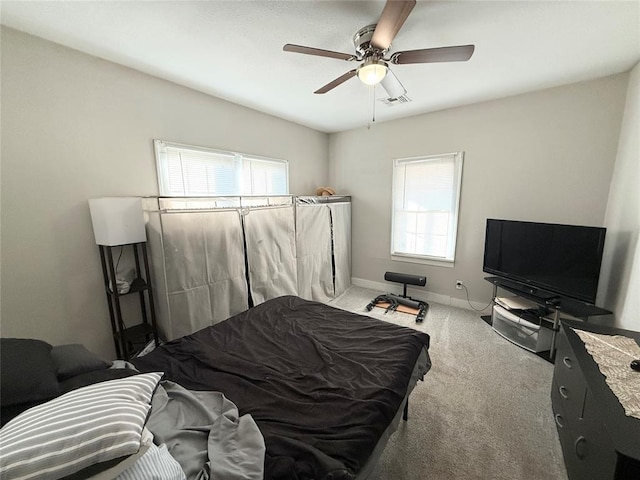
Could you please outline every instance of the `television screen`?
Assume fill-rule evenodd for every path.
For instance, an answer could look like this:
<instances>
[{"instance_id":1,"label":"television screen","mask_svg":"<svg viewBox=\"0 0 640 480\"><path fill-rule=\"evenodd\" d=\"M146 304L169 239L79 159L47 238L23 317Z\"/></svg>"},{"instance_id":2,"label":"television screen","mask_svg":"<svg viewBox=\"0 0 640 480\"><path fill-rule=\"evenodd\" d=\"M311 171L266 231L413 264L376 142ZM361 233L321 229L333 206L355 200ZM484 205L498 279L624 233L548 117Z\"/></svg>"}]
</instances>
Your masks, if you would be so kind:
<instances>
[{"instance_id":1,"label":"television screen","mask_svg":"<svg viewBox=\"0 0 640 480\"><path fill-rule=\"evenodd\" d=\"M486 229L483 271L529 286L534 286L557 295L573 298L590 303L595 303L606 231L606 228L492 219L487 219Z\"/></svg>"}]
</instances>

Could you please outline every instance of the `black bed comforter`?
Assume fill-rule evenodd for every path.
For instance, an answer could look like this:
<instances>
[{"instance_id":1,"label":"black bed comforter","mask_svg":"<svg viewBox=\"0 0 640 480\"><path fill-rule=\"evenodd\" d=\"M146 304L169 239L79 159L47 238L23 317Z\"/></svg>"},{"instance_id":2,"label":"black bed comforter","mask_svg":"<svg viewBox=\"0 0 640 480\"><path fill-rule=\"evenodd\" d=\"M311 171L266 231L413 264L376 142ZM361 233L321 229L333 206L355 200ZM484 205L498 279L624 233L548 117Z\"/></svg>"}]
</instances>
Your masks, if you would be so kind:
<instances>
[{"instance_id":1,"label":"black bed comforter","mask_svg":"<svg viewBox=\"0 0 640 480\"><path fill-rule=\"evenodd\" d=\"M421 351L429 346L429 336L420 332L292 296L286 296L270 300L223 322L163 345L147 355L132 361L140 371L164 371L167 378L193 390L218 390L237 405L241 414L251 414L263 434L266 446L265 479L352 479L372 452L379 438L401 406L414 365Z\"/></svg>"}]
</instances>

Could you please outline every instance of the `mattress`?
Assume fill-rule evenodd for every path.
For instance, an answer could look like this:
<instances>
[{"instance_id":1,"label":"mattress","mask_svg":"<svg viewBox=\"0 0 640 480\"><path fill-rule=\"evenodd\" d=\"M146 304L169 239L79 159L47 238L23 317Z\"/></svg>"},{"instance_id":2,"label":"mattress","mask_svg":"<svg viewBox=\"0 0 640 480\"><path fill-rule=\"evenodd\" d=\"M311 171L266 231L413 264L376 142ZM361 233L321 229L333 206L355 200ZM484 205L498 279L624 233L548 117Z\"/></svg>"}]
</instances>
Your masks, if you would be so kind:
<instances>
[{"instance_id":1,"label":"mattress","mask_svg":"<svg viewBox=\"0 0 640 480\"><path fill-rule=\"evenodd\" d=\"M415 330L292 296L284 296L270 300L220 323L173 341L132 362L140 371L164 371L166 378L191 390L219 390L237 406L241 415L250 414L260 429L266 445L265 479L353 479L371 469L371 458L379 455L414 384L431 367L428 356L429 336Z\"/></svg>"}]
</instances>

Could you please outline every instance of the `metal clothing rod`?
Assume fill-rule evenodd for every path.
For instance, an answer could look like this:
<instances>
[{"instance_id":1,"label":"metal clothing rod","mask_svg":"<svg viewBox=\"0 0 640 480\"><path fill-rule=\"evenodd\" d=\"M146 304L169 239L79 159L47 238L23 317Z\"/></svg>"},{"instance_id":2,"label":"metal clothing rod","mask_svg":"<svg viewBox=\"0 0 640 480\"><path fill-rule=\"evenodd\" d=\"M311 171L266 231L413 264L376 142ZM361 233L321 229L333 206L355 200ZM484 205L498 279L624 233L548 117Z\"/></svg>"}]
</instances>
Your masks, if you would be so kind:
<instances>
[{"instance_id":1,"label":"metal clothing rod","mask_svg":"<svg viewBox=\"0 0 640 480\"><path fill-rule=\"evenodd\" d=\"M312 202L314 203L306 202L299 202L295 204L298 206L321 206L336 205L340 205L351 204L351 202L347 201L336 201L334 202Z\"/></svg>"},{"instance_id":2,"label":"metal clothing rod","mask_svg":"<svg viewBox=\"0 0 640 480\"><path fill-rule=\"evenodd\" d=\"M286 208L293 207L293 204L288 204L286 205L258 206L232 207L209 208L205 209L162 209L158 211L162 214L185 213L213 212L232 211L236 211L242 214L244 210L264 210L271 209Z\"/></svg>"}]
</instances>

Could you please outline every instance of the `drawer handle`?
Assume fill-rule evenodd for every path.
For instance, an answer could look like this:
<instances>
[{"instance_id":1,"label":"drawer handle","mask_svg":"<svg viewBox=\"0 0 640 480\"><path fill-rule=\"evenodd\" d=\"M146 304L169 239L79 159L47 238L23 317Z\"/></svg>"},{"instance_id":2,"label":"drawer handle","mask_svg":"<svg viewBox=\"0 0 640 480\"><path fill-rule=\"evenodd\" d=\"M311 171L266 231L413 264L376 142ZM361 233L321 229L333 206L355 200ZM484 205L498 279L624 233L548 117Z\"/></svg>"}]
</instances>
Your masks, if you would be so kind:
<instances>
[{"instance_id":1,"label":"drawer handle","mask_svg":"<svg viewBox=\"0 0 640 480\"><path fill-rule=\"evenodd\" d=\"M567 368L571 369L572 367L572 359L568 357L565 356L562 361Z\"/></svg>"},{"instance_id":2,"label":"drawer handle","mask_svg":"<svg viewBox=\"0 0 640 480\"><path fill-rule=\"evenodd\" d=\"M578 458L582 459L586 456L584 450L579 447L586 444L586 438L583 436L579 436L576 440L574 444L575 450L575 452Z\"/></svg>"},{"instance_id":3,"label":"drawer handle","mask_svg":"<svg viewBox=\"0 0 640 480\"><path fill-rule=\"evenodd\" d=\"M560 414L556 414L554 418L557 425L561 428L565 427L564 426L563 423L563 419L561 415Z\"/></svg>"},{"instance_id":4,"label":"drawer handle","mask_svg":"<svg viewBox=\"0 0 640 480\"><path fill-rule=\"evenodd\" d=\"M566 387L562 386L560 386L559 389L558 388L560 394L565 400L569 398L568 396Z\"/></svg>"}]
</instances>

